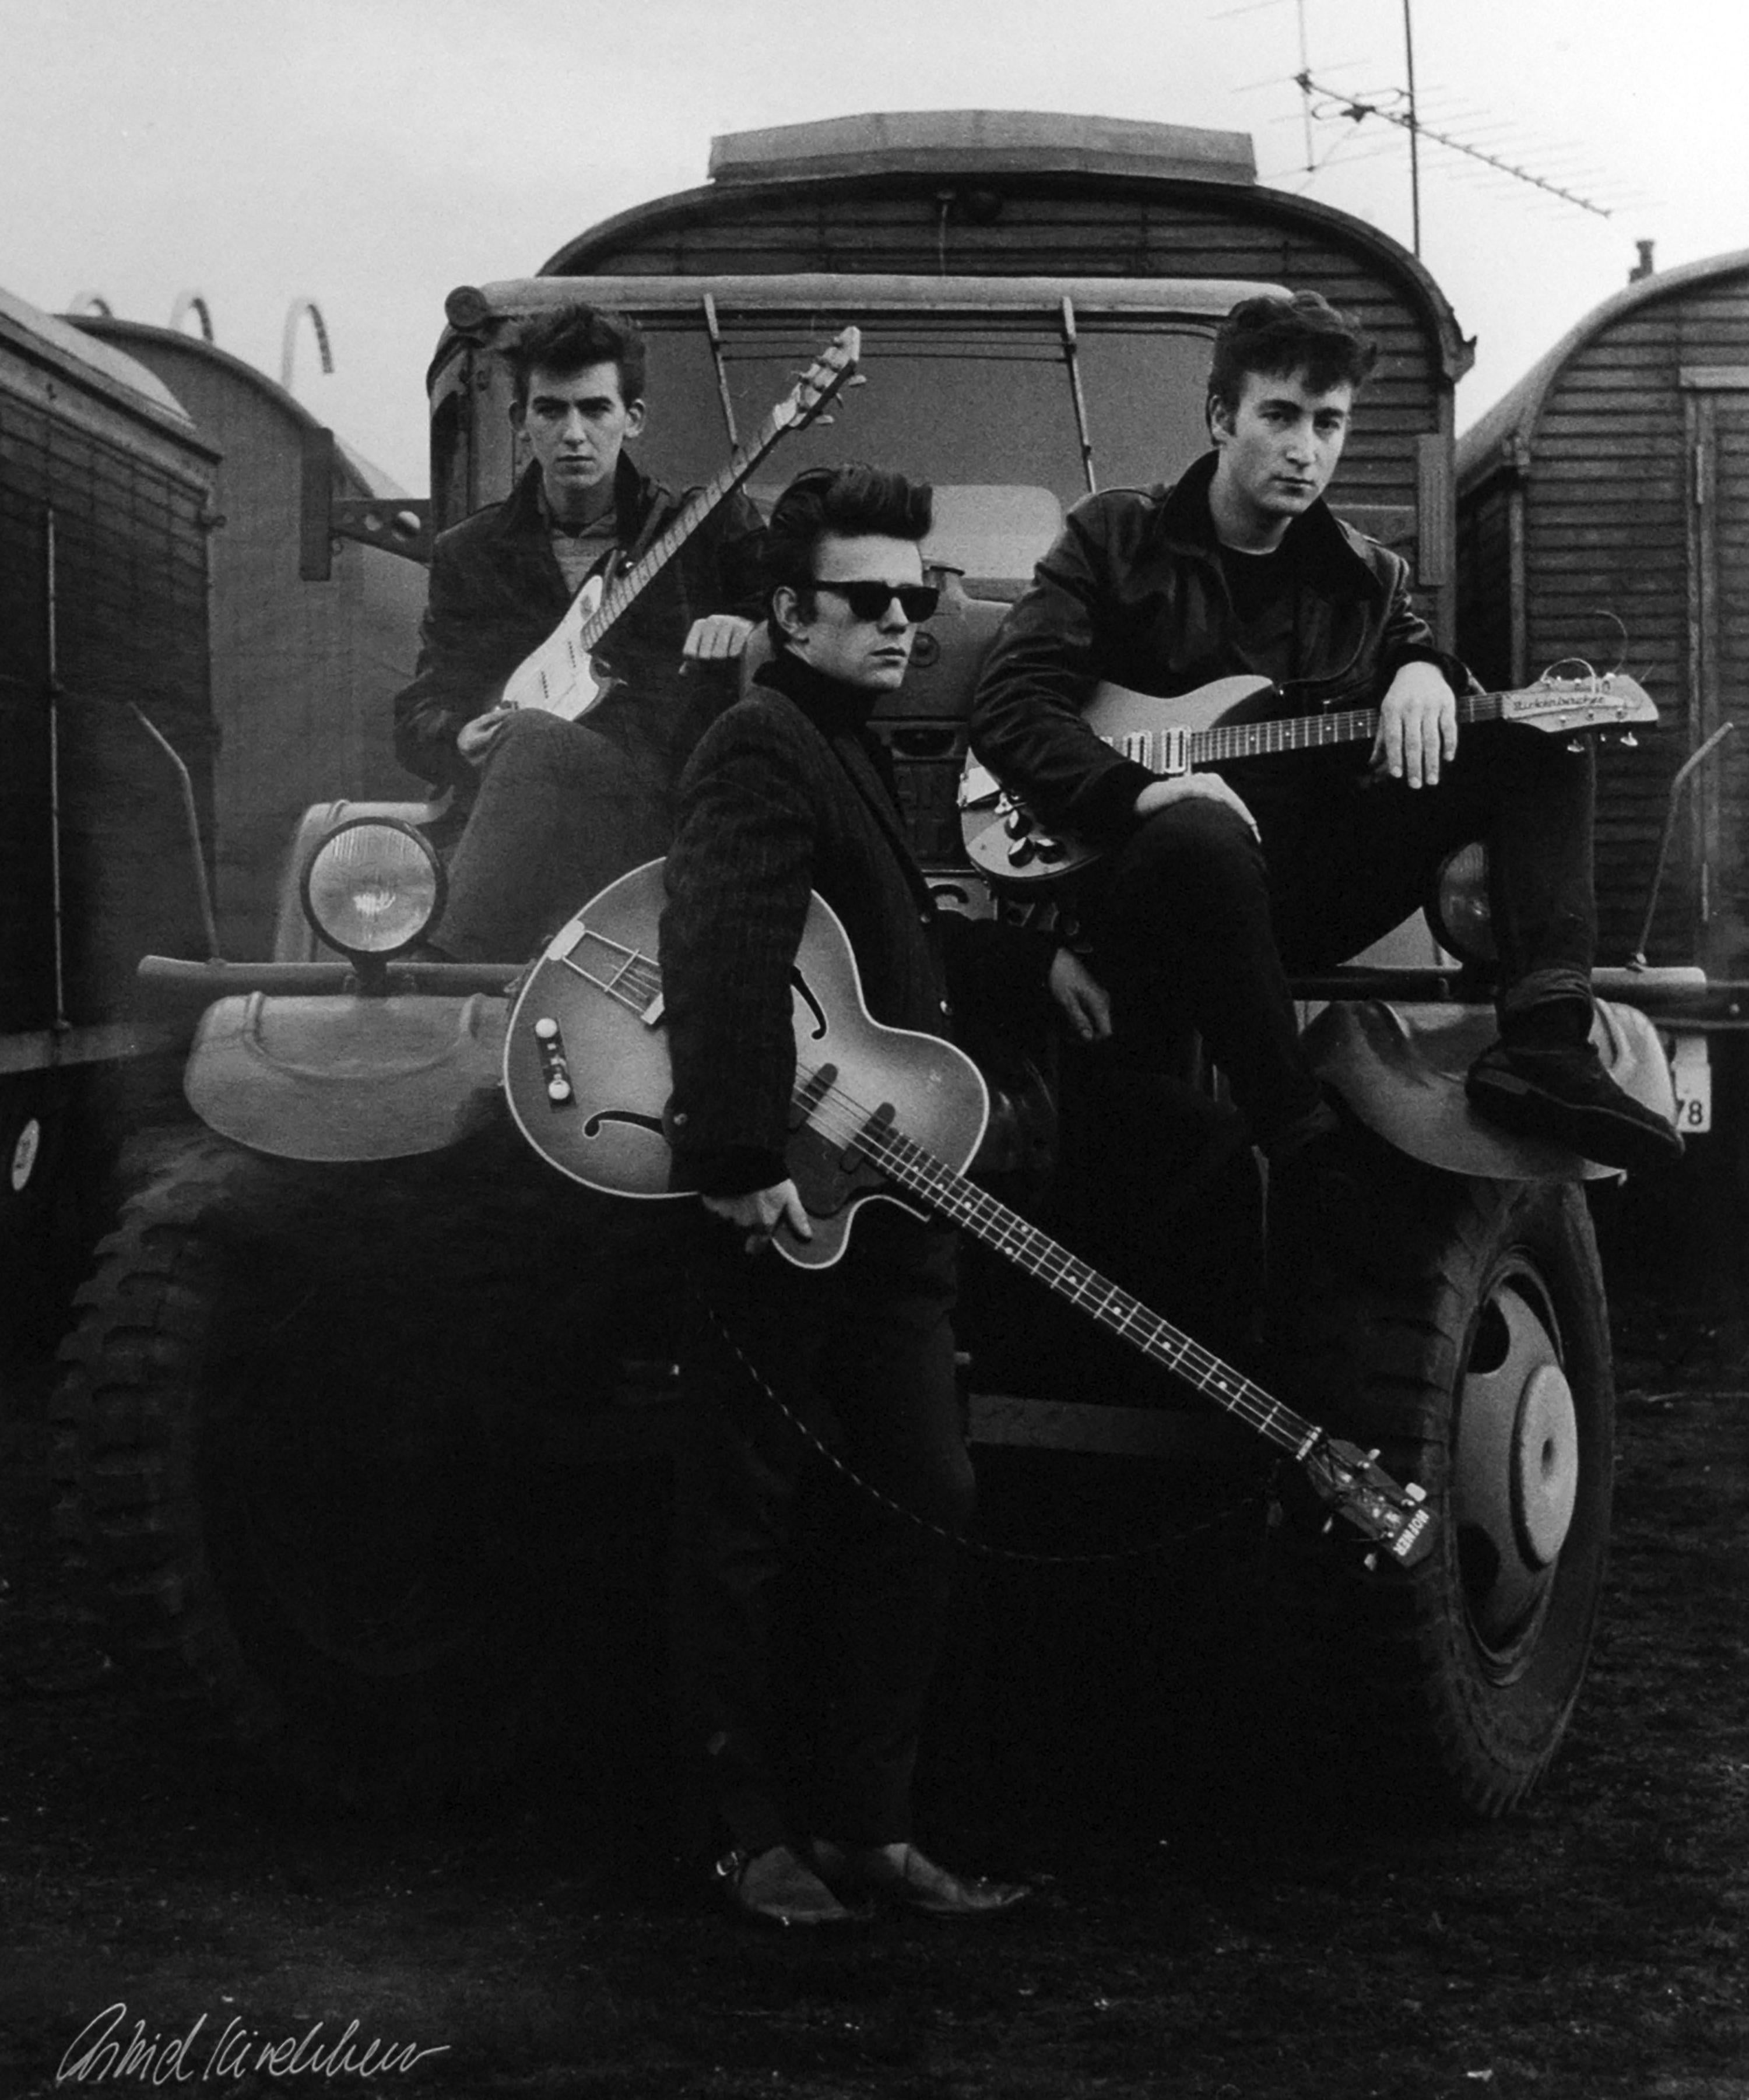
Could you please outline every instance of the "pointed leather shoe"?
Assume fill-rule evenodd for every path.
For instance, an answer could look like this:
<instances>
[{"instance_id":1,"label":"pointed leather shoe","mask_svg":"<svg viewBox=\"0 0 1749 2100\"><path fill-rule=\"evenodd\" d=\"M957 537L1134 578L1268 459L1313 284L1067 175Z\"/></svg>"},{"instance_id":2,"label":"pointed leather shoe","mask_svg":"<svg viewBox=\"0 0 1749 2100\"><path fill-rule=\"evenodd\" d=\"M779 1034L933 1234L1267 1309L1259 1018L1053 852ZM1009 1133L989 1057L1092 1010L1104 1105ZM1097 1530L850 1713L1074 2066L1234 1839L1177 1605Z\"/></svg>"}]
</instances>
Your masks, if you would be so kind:
<instances>
[{"instance_id":1,"label":"pointed leather shoe","mask_svg":"<svg viewBox=\"0 0 1749 2100\"><path fill-rule=\"evenodd\" d=\"M908 1842L867 1847L851 1847L817 1838L813 1844L814 1861L821 1877L835 1894L846 1900L872 1897L876 1902L930 1917L945 1918L983 1918L1002 1914L1022 1901L1031 1891L1027 1886L957 1875L933 1862L915 1846Z\"/></svg>"},{"instance_id":2,"label":"pointed leather shoe","mask_svg":"<svg viewBox=\"0 0 1749 2100\"><path fill-rule=\"evenodd\" d=\"M734 1910L761 1924L784 1928L839 1928L868 1923L872 1914L872 1905L865 1901L859 1905L843 1902L791 1846L780 1844L753 1854L735 1850L718 1861L714 1871L717 1886Z\"/></svg>"},{"instance_id":3,"label":"pointed leather shoe","mask_svg":"<svg viewBox=\"0 0 1749 2100\"><path fill-rule=\"evenodd\" d=\"M1681 1137L1666 1118L1641 1103L1608 1075L1592 1044L1549 1048L1517 1047L1497 1042L1475 1060L1467 1077L1466 1094L1478 1111L1506 1131L1563 1143L1589 1160L1629 1171L1650 1169L1679 1158L1684 1150Z\"/></svg>"}]
</instances>

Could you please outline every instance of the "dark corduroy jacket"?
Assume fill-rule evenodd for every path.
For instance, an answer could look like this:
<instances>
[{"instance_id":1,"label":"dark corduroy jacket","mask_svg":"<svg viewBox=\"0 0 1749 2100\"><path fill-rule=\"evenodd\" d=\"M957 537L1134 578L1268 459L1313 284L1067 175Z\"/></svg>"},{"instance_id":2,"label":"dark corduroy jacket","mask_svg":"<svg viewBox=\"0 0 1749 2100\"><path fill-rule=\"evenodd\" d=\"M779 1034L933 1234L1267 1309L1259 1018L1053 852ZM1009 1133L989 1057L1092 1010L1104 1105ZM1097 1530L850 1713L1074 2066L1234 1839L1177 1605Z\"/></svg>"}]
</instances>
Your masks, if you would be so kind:
<instances>
[{"instance_id":1,"label":"dark corduroy jacket","mask_svg":"<svg viewBox=\"0 0 1749 2100\"><path fill-rule=\"evenodd\" d=\"M709 729L684 773L679 832L667 862L668 900L660 934L665 1021L674 1069L677 1185L726 1196L780 1182L795 1066L790 977L811 892L817 890L844 922L872 1017L890 1026L948 1035L956 1001L1036 1021L1045 1011L1051 943L1014 927L939 912L904 836L884 748L867 726L872 699L824 678L784 653L761 671L756 687Z\"/></svg>"},{"instance_id":2,"label":"dark corduroy jacket","mask_svg":"<svg viewBox=\"0 0 1749 2100\"><path fill-rule=\"evenodd\" d=\"M572 596L554 553L539 498L539 466L531 465L506 501L475 514L439 536L435 543L416 676L395 699L395 753L409 770L437 784L473 786L474 771L456 749L458 730L494 704L511 672L555 629ZM731 673L716 668L680 673L680 650L693 620L711 612L732 611L753 618L762 609L757 564L760 522L750 503L737 493L719 506L654 580L607 637L602 657L625 682L590 713L590 724L653 758L665 770L677 770L707 721L734 695ZM621 548L634 559L670 523L686 498L645 475L622 453L615 485Z\"/></svg>"},{"instance_id":3,"label":"dark corduroy jacket","mask_svg":"<svg viewBox=\"0 0 1749 2100\"><path fill-rule=\"evenodd\" d=\"M1147 693L1179 695L1220 677L1263 672L1242 651L1209 510L1208 492L1218 455L1208 454L1172 487L1106 491L1079 502L1002 628L981 674L970 721L975 753L1008 787L1020 791L1043 820L1102 844L1115 844L1134 823L1134 801L1153 775L1090 735L1078 717L1100 682ZM1299 551L1301 581L1294 608L1293 676L1284 712L1376 704L1394 671L1410 660L1436 662L1458 691L1468 682L1462 664L1438 649L1410 598L1407 563L1340 521L1319 501L1291 526L1285 544Z\"/></svg>"}]
</instances>

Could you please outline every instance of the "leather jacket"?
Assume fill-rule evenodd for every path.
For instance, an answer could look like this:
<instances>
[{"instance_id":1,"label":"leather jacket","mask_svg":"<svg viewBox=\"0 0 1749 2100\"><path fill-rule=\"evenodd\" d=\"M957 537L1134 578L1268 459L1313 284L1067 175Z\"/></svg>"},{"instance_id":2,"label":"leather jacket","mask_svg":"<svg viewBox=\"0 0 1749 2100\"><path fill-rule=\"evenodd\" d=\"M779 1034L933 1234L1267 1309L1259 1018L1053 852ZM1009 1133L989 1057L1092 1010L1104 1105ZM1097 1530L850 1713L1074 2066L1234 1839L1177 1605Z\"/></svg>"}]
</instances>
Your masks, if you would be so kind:
<instances>
[{"instance_id":1,"label":"leather jacket","mask_svg":"<svg viewBox=\"0 0 1749 2100\"><path fill-rule=\"evenodd\" d=\"M508 499L466 518L436 540L415 678L395 698L395 751L404 766L426 780L473 792L476 775L456 748L457 731L495 703L512 672L556 627L572 596L552 549L540 501L538 465L528 467ZM680 648L696 618L727 610L754 619L762 610L758 567L760 518L747 499L737 493L721 505L654 579L605 640L603 660L626 682L591 711L589 725L646 756L671 777L707 722L735 697L734 667L680 672ZM622 453L614 491L621 548L634 560L673 520L686 498L641 471Z\"/></svg>"},{"instance_id":2,"label":"leather jacket","mask_svg":"<svg viewBox=\"0 0 1749 2100\"><path fill-rule=\"evenodd\" d=\"M1077 504L1001 629L982 672L969 723L974 753L1005 785L1020 791L1041 819L1102 844L1116 843L1134 825L1134 801L1153 775L1099 741L1080 723L1080 712L1102 681L1162 695L1186 694L1216 678L1264 672L1244 656L1216 540L1207 496L1218 455L1208 454L1172 487L1104 491ZM1298 549L1301 580L1294 609L1293 675L1284 687L1285 712L1376 704L1396 670L1408 661L1433 661L1460 692L1469 682L1461 664L1440 650L1410 599L1406 562L1336 518L1321 499L1290 527L1286 543Z\"/></svg>"}]
</instances>

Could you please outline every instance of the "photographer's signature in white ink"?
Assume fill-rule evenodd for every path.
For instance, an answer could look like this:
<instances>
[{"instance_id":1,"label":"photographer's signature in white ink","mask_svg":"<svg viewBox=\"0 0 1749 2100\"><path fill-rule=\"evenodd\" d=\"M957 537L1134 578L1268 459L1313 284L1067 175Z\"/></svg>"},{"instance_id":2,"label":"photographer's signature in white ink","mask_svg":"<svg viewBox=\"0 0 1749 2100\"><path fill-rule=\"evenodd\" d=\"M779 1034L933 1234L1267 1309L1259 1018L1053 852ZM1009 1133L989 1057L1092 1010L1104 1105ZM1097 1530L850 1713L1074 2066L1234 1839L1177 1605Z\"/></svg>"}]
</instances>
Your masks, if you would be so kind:
<instances>
[{"instance_id":1,"label":"photographer's signature in white ink","mask_svg":"<svg viewBox=\"0 0 1749 2100\"><path fill-rule=\"evenodd\" d=\"M351 2019L341 2034L329 2037L325 2020L315 2023L303 2036L267 2036L234 2015L214 2037L205 2036L210 2016L203 2013L182 2034L148 2033L146 2021L135 2018L129 2032L129 2008L118 2001L91 2020L66 2051L55 2075L55 2085L130 2080L152 2086L247 2077L250 2076L373 2078L409 2071L425 2058L447 2053L449 2046L387 2042L376 2036L360 2043L360 2021Z\"/></svg>"}]
</instances>

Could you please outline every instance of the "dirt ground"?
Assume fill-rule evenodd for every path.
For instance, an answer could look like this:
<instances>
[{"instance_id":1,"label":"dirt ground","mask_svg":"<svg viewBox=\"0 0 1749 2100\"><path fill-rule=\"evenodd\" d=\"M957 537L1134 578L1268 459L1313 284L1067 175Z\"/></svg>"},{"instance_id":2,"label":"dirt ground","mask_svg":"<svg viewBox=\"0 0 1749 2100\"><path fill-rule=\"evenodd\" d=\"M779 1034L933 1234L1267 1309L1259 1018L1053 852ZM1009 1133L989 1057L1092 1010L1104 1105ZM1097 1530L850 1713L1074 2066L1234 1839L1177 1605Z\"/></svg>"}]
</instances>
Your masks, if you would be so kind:
<instances>
[{"instance_id":1,"label":"dirt ground","mask_svg":"<svg viewBox=\"0 0 1749 2100\"><path fill-rule=\"evenodd\" d=\"M1022 1910L984 1929L894 1921L827 1946L756 1933L712 1908L696 1836L674 1815L650 1745L610 1729L510 1797L413 1829L300 1810L227 1751L182 1748L139 1712L98 1653L58 1575L25 1479L11 1482L0 1586L0 2100L31 2100L73 2087L159 2082L241 2093L369 2085L480 2100L504 2096L901 2096L901 2100L1076 2100L1095 2094L1235 2100L1537 2095L1537 2100L1745 2100L1749 2090L1749 1321L1716 1305L1667 1299L1618 1296L1620 1466L1614 1564L1592 1671L1566 1749L1543 1789L1510 1821L1460 1830L1371 1797L1364 1769L1321 1776L1286 1754L1266 1696L1214 1710L1191 1674L1137 1663L1195 1582L1187 1556L1065 1584L974 1699L949 1696L925 1787L928 1840L952 1859L1037 1881ZM151 2056L128 2076L98 2045L135 2036ZM1235 1637L1217 1613L1200 1622L1204 1648ZM986 1586L978 1609L1000 1617L1014 1593Z\"/></svg>"}]
</instances>

